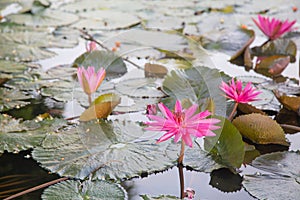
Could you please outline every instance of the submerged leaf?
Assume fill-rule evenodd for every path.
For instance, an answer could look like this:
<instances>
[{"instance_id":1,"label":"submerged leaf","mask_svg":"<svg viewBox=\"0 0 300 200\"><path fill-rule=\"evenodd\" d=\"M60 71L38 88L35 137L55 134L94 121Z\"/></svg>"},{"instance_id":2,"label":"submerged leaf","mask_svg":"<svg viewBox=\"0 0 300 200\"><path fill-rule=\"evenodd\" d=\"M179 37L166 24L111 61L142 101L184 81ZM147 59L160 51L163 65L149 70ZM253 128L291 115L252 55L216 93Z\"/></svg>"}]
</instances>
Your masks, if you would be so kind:
<instances>
[{"instance_id":1,"label":"submerged leaf","mask_svg":"<svg viewBox=\"0 0 300 200\"><path fill-rule=\"evenodd\" d=\"M210 152L216 159L216 161L226 166L235 168L239 168L243 162L245 153L244 150L244 143L242 139L241 135L237 128L229 121L226 118L217 116L215 117L222 121L218 124L222 124L222 128L214 131L215 134L216 132L216 137L206 137L204 140L204 146L205 150Z\"/></svg>"},{"instance_id":2,"label":"submerged leaf","mask_svg":"<svg viewBox=\"0 0 300 200\"><path fill-rule=\"evenodd\" d=\"M103 118L107 118L107 117L112 111L120 102L121 98L117 95L112 93L108 93L110 94L105 94L100 96L93 101L91 106L82 113L79 119L81 121L87 121L95 119Z\"/></svg>"},{"instance_id":3,"label":"submerged leaf","mask_svg":"<svg viewBox=\"0 0 300 200\"><path fill-rule=\"evenodd\" d=\"M67 180L51 186L44 190L42 197L43 200L55 200L60 199L85 200L89 199L116 200L122 200L127 199L127 194L125 190L120 185L113 183L107 182L102 180L92 181L86 181L82 182L73 180Z\"/></svg>"},{"instance_id":4,"label":"submerged leaf","mask_svg":"<svg viewBox=\"0 0 300 200\"><path fill-rule=\"evenodd\" d=\"M285 135L283 130L278 123L267 116L255 113L251 114L245 115L243 115L236 118L232 122L244 137L249 139L253 142L257 144L278 144L286 146L289 146L289 144L286 140Z\"/></svg>"}]
</instances>

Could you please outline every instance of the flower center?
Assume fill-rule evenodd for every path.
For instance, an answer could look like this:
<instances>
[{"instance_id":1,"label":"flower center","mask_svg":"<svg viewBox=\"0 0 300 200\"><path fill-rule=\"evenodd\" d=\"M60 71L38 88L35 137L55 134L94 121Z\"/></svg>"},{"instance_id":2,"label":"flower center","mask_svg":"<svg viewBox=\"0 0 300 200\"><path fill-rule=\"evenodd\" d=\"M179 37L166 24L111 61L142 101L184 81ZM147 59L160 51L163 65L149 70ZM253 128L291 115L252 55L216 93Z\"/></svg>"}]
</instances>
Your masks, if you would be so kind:
<instances>
[{"instance_id":1,"label":"flower center","mask_svg":"<svg viewBox=\"0 0 300 200\"><path fill-rule=\"evenodd\" d=\"M185 113L179 112L175 112L174 115L175 120L177 123L178 124L182 124L182 122L183 122L185 117Z\"/></svg>"}]
</instances>

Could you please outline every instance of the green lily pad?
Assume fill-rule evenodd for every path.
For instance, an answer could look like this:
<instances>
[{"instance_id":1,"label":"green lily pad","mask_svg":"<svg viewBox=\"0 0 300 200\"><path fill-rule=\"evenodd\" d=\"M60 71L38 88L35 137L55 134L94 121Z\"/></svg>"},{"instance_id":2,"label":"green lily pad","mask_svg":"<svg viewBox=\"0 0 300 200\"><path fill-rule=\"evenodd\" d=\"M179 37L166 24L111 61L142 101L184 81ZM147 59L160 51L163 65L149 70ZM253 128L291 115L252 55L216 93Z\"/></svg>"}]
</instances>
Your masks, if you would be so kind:
<instances>
[{"instance_id":1,"label":"green lily pad","mask_svg":"<svg viewBox=\"0 0 300 200\"><path fill-rule=\"evenodd\" d=\"M6 111L13 108L19 108L27 105L31 103L27 100L30 100L32 97L29 95L27 95L19 90L3 88L0 88L0 111Z\"/></svg>"},{"instance_id":2,"label":"green lily pad","mask_svg":"<svg viewBox=\"0 0 300 200\"><path fill-rule=\"evenodd\" d=\"M219 169L225 166L214 161L213 156L208 153L207 152L202 150L198 143L196 143L196 145L192 148L190 148L186 149L184 158L183 162L184 166L186 166L193 169L194 170L202 172L210 173L211 172L214 170ZM180 149L178 144L177 146L173 145L173 149L174 148Z\"/></svg>"},{"instance_id":3,"label":"green lily pad","mask_svg":"<svg viewBox=\"0 0 300 200\"><path fill-rule=\"evenodd\" d=\"M151 173L164 170L175 165L177 157L177 151L172 153L170 151L167 155L173 155L172 159L166 156L168 142L160 144L155 144L155 140L143 141L136 140L145 133L143 128L134 123L113 121L100 121L98 122L91 121L86 123L81 123L77 126L71 127L67 129L59 130L56 134L46 137L41 147L38 147L33 150L33 158L37 160L43 167L62 176L68 176L82 179L92 174L94 178L103 179L103 178L112 179L117 179L130 178L139 176L143 173ZM62 134L64 136L64 140L59 139Z\"/></svg>"},{"instance_id":4,"label":"green lily pad","mask_svg":"<svg viewBox=\"0 0 300 200\"><path fill-rule=\"evenodd\" d=\"M262 56L272 56L276 55L281 56L289 56L290 58L290 62L292 63L296 61L297 47L295 43L291 40L285 39L275 39L277 40L267 42L261 46L252 48L251 50L251 54L255 56L261 57Z\"/></svg>"},{"instance_id":5,"label":"green lily pad","mask_svg":"<svg viewBox=\"0 0 300 200\"><path fill-rule=\"evenodd\" d=\"M1 129L0 136L0 151L2 154L5 150L9 152L18 152L22 150L26 150L37 146L41 143L45 136L47 132L53 131L61 127L65 124L65 120L53 119L55 120L47 119L40 122L34 120L32 121L23 121L15 119L7 115L0 115L0 125Z\"/></svg>"},{"instance_id":6,"label":"green lily pad","mask_svg":"<svg viewBox=\"0 0 300 200\"><path fill-rule=\"evenodd\" d=\"M165 94L159 90L158 89L160 85L156 82L156 79L150 78L137 78L135 79L130 79L122 81L116 85L116 90L120 93L126 95L130 97L151 98L157 98L165 96Z\"/></svg>"},{"instance_id":7,"label":"green lily pad","mask_svg":"<svg viewBox=\"0 0 300 200\"><path fill-rule=\"evenodd\" d=\"M65 12L58 10L46 9L44 9L40 11L33 14L29 13L20 14L16 14L8 16L7 19L12 22L29 26L37 26L41 27L42 26L59 26L68 25L73 23L79 19L77 15L70 13Z\"/></svg>"},{"instance_id":8,"label":"green lily pad","mask_svg":"<svg viewBox=\"0 0 300 200\"><path fill-rule=\"evenodd\" d=\"M15 74L20 74L24 72L27 68L27 66L21 63L14 62L2 60L0 60L0 73L1 71L0 78L1 78L6 75L10 75L13 76Z\"/></svg>"},{"instance_id":9,"label":"green lily pad","mask_svg":"<svg viewBox=\"0 0 300 200\"><path fill-rule=\"evenodd\" d=\"M244 137L249 139L253 142L257 144L278 144L286 146L289 146L289 144L286 140L285 135L283 130L278 123L267 116L255 113L252 114L240 116L234 119L232 123L233 123L243 136Z\"/></svg>"},{"instance_id":10,"label":"green lily pad","mask_svg":"<svg viewBox=\"0 0 300 200\"><path fill-rule=\"evenodd\" d=\"M218 32L210 33L206 35L203 36L202 40L202 44L204 48L211 50L215 50L227 53L228 55L232 55L231 59L229 60L233 60L237 58L242 54L244 54L245 49L254 41L254 35L255 37L254 31L246 29L238 28L233 29L235 30L229 29L231 30L225 30Z\"/></svg>"},{"instance_id":11,"label":"green lily pad","mask_svg":"<svg viewBox=\"0 0 300 200\"><path fill-rule=\"evenodd\" d=\"M193 68L185 70L174 70L169 73L165 78L163 82L163 91L170 96L173 100L171 107L174 105L176 99L182 100L183 99L189 99L194 102L198 103L199 105L203 105L206 99L207 98L211 98L214 100L216 107L216 114L219 115L225 116L226 110L226 100L224 96L220 95L220 91L219 86L222 80L227 82L230 78L228 76L216 69L212 69L202 66L198 66Z\"/></svg>"},{"instance_id":12,"label":"green lily pad","mask_svg":"<svg viewBox=\"0 0 300 200\"><path fill-rule=\"evenodd\" d=\"M122 29L129 28L136 25L140 23L140 19L136 16L129 13L125 13L120 11L114 10L92 10L94 11L84 12L80 13L80 16L84 18L80 20L72 26L81 29L83 28L97 30L107 30Z\"/></svg>"},{"instance_id":13,"label":"green lily pad","mask_svg":"<svg viewBox=\"0 0 300 200\"><path fill-rule=\"evenodd\" d=\"M42 197L43 200L52 200L63 199L82 200L93 199L118 200L122 200L127 199L127 194L125 190L120 185L113 183L107 182L102 180L92 181L85 181L83 182L71 180L67 180L51 186L44 190Z\"/></svg>"},{"instance_id":14,"label":"green lily pad","mask_svg":"<svg viewBox=\"0 0 300 200\"><path fill-rule=\"evenodd\" d=\"M274 153L263 155L255 159L252 163L253 166L263 170L274 174L263 174L249 175L245 175L243 185L248 192L252 195L260 199L286 199L291 200L296 199L300 196L299 185L299 166L300 156L299 152L278 152ZM282 185L286 186L284 190L282 190Z\"/></svg>"},{"instance_id":15,"label":"green lily pad","mask_svg":"<svg viewBox=\"0 0 300 200\"><path fill-rule=\"evenodd\" d=\"M103 118L107 118L107 117L112 111L120 102L121 98L117 95L112 93L108 93L110 94L105 94L98 97L93 101L91 106L86 110L82 113L79 119L81 121L87 121L95 119Z\"/></svg>"},{"instance_id":16,"label":"green lily pad","mask_svg":"<svg viewBox=\"0 0 300 200\"><path fill-rule=\"evenodd\" d=\"M106 72L106 78L110 78L108 79L115 78L121 76L127 72L127 69L125 64L122 58L116 54L112 52L95 50L91 52L87 52L81 55L77 58L76 59L73 64L74 67L85 66L83 67L94 66L96 70L96 71L101 68L105 68Z\"/></svg>"},{"instance_id":17,"label":"green lily pad","mask_svg":"<svg viewBox=\"0 0 300 200\"><path fill-rule=\"evenodd\" d=\"M45 30L44 32L39 31L35 33L33 30L29 31L15 31L13 28L11 32L6 32L1 34L2 36L0 39L0 46L2 50L0 53L0 58L2 58L19 61L29 61L48 58L53 56L57 54L45 49L51 47L73 47L78 43L77 39L71 38L70 39L63 36L55 36L51 33L49 33Z\"/></svg>"},{"instance_id":18,"label":"green lily pad","mask_svg":"<svg viewBox=\"0 0 300 200\"><path fill-rule=\"evenodd\" d=\"M143 200L172 200L176 199L174 200L179 200L180 198L174 196L166 195L155 196L147 195L140 195Z\"/></svg>"},{"instance_id":19,"label":"green lily pad","mask_svg":"<svg viewBox=\"0 0 300 200\"><path fill-rule=\"evenodd\" d=\"M244 143L242 139L241 135L238 129L229 121L226 118L222 117L214 116L214 118L217 118L222 121L219 123L223 127L213 132L217 135L214 137L206 137L204 140L204 147L206 151L208 151L215 157L216 161L228 167L239 168L243 162L245 153L244 148Z\"/></svg>"}]
</instances>

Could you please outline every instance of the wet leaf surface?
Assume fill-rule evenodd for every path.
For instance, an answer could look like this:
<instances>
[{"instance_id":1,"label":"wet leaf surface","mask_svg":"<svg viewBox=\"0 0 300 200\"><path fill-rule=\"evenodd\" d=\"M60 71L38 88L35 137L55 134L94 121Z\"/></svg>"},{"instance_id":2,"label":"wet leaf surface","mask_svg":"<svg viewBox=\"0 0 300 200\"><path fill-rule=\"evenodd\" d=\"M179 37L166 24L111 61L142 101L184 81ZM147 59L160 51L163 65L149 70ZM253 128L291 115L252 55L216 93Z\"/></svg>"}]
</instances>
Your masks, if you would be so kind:
<instances>
[{"instance_id":1,"label":"wet leaf surface","mask_svg":"<svg viewBox=\"0 0 300 200\"><path fill-rule=\"evenodd\" d=\"M126 73L127 69L122 57L112 52L102 51L96 50L91 52L87 52L81 55L74 61L73 66L77 67L82 66L86 67L90 66L94 66L96 71L101 68L104 68L106 71L106 78L110 78L109 79L118 77Z\"/></svg>"},{"instance_id":2,"label":"wet leaf surface","mask_svg":"<svg viewBox=\"0 0 300 200\"><path fill-rule=\"evenodd\" d=\"M122 200L127 198L127 194L123 188L119 185L114 183L107 182L102 180L92 181L86 181L82 182L73 180L67 180L51 186L44 190L42 197L43 200L54 200L58 198L65 199L81 200L90 199L94 199L117 200Z\"/></svg>"},{"instance_id":3,"label":"wet leaf surface","mask_svg":"<svg viewBox=\"0 0 300 200\"><path fill-rule=\"evenodd\" d=\"M267 198L270 199L280 199L282 198L291 200L296 198L300 195L299 188L299 165L298 165L300 157L298 152L278 152L276 153L266 154L255 159L251 164L255 167L260 169L273 174L269 174L249 175L245 176L243 184L247 191L252 195L258 198L263 199ZM282 185L286 186L284 190L282 190Z\"/></svg>"},{"instance_id":4,"label":"wet leaf surface","mask_svg":"<svg viewBox=\"0 0 300 200\"><path fill-rule=\"evenodd\" d=\"M167 94L173 98L173 106L176 98L177 99L181 100L186 98L198 103L200 106L205 102L206 98L211 98L214 100L216 107L216 114L225 116L226 110L226 104L225 97L221 96L220 93L219 86L222 80L226 81L229 80L229 77L223 73L215 69L211 69L203 66L200 66L185 70L174 70L169 73L165 78L163 82L163 91ZM171 105L168 107L172 107Z\"/></svg>"},{"instance_id":5,"label":"wet leaf surface","mask_svg":"<svg viewBox=\"0 0 300 200\"><path fill-rule=\"evenodd\" d=\"M16 153L22 150L26 150L38 146L42 141L46 135L46 133L52 132L66 124L67 123L63 120L56 119L52 120L47 119L40 122L34 120L30 121L23 121L19 119L15 119L7 115L0 115L1 122L0 125L1 129L0 136L0 151L2 154L5 150L9 152L14 152Z\"/></svg>"},{"instance_id":6,"label":"wet leaf surface","mask_svg":"<svg viewBox=\"0 0 300 200\"><path fill-rule=\"evenodd\" d=\"M31 103L28 101L32 98L31 96L24 93L18 90L4 88L0 88L0 111L6 111L15 108L19 108L27 105Z\"/></svg>"},{"instance_id":7,"label":"wet leaf surface","mask_svg":"<svg viewBox=\"0 0 300 200\"><path fill-rule=\"evenodd\" d=\"M130 178L139 176L143 173L151 173L167 169L174 166L177 155L177 151L167 153L173 158L166 157L168 142L157 145L154 140L138 141L137 139L144 134L143 128L134 123L113 121L115 122L105 121L93 122L82 123L78 126L59 131L54 135L48 136L43 142L42 147L35 148L33 152L33 158L40 162L42 166L53 172L60 174L62 176L70 176L82 179L92 174L94 178L103 179L103 178L112 179L117 179Z\"/></svg>"},{"instance_id":8,"label":"wet leaf surface","mask_svg":"<svg viewBox=\"0 0 300 200\"><path fill-rule=\"evenodd\" d=\"M243 162L245 153L244 150L244 143L242 139L241 135L239 131L231 122L226 119L222 117L215 117L222 121L219 124L223 127L213 132L216 133L216 137L206 137L204 141L204 146L205 150L211 153L217 162L218 162L228 167L239 168Z\"/></svg>"}]
</instances>

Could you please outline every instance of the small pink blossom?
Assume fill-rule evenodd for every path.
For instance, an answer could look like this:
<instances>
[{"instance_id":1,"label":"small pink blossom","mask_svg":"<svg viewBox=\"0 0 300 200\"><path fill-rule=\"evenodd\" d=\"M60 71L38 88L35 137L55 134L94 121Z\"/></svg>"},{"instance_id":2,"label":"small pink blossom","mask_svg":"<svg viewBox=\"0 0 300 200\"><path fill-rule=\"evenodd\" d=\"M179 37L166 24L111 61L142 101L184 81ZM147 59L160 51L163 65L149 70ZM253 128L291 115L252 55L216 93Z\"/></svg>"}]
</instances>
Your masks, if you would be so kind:
<instances>
[{"instance_id":1,"label":"small pink blossom","mask_svg":"<svg viewBox=\"0 0 300 200\"><path fill-rule=\"evenodd\" d=\"M259 99L256 99L257 95L261 93L260 91L256 91L256 88L252 87L252 86L251 82L248 82L246 86L243 89L242 84L243 83L239 80L236 81L236 84L233 77L230 83L229 81L229 85L222 81L220 88L221 90L225 92L227 98L234 100L237 103L246 103L257 100Z\"/></svg>"},{"instance_id":2,"label":"small pink blossom","mask_svg":"<svg viewBox=\"0 0 300 200\"><path fill-rule=\"evenodd\" d=\"M100 68L96 74L95 69L93 66L89 66L86 70L84 67L78 67L77 72L78 79L81 86L86 94L90 95L96 91L102 82L105 77L106 73L104 68Z\"/></svg>"},{"instance_id":3,"label":"small pink blossom","mask_svg":"<svg viewBox=\"0 0 300 200\"><path fill-rule=\"evenodd\" d=\"M185 191L185 197L187 197L189 199L194 199L195 193L195 191L191 188L187 188Z\"/></svg>"},{"instance_id":4,"label":"small pink blossom","mask_svg":"<svg viewBox=\"0 0 300 200\"><path fill-rule=\"evenodd\" d=\"M201 112L197 114L194 114L198 108L197 104L192 105L189 109L182 109L181 103L177 99L174 112L171 112L163 103L159 103L158 107L163 115L163 117L149 114L146 116L152 121L146 122L147 127L146 130L157 131L166 131L168 132L158 139L157 143L165 141L174 136L174 141L177 142L182 138L185 143L192 148L193 143L191 137L192 134L195 137L212 136L216 135L211 131L221 128L215 124L221 121L213 118L204 119L212 114L208 111Z\"/></svg>"},{"instance_id":5,"label":"small pink blossom","mask_svg":"<svg viewBox=\"0 0 300 200\"><path fill-rule=\"evenodd\" d=\"M155 104L150 104L148 105L147 106L147 112L145 113L152 115L156 115L157 113L157 109Z\"/></svg>"},{"instance_id":6,"label":"small pink blossom","mask_svg":"<svg viewBox=\"0 0 300 200\"><path fill-rule=\"evenodd\" d=\"M252 19L259 28L270 40L274 40L278 38L285 33L292 31L292 27L296 22L296 20L289 22L288 20L284 21L281 21L277 19L273 18L264 17L260 15L258 15L258 21L254 19Z\"/></svg>"},{"instance_id":7,"label":"small pink blossom","mask_svg":"<svg viewBox=\"0 0 300 200\"><path fill-rule=\"evenodd\" d=\"M97 49L97 43L94 41L90 41L92 42L88 42L86 46L86 50L87 52L91 52Z\"/></svg>"}]
</instances>

